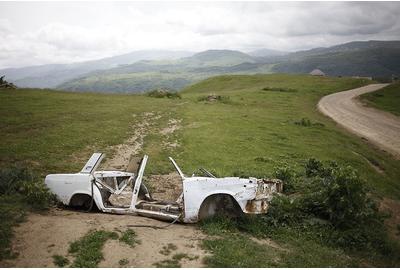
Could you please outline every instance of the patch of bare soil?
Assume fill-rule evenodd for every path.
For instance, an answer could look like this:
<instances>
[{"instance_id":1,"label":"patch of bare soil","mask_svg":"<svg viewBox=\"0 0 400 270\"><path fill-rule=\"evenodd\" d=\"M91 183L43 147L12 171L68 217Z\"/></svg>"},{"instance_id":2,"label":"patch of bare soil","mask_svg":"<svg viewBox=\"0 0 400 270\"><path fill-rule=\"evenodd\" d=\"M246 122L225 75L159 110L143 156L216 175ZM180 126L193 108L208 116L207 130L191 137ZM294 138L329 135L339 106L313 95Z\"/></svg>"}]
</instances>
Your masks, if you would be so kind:
<instances>
[{"instance_id":1,"label":"patch of bare soil","mask_svg":"<svg viewBox=\"0 0 400 270\"><path fill-rule=\"evenodd\" d=\"M400 202L387 198L383 198L380 203L380 210L386 212L390 213L391 216L387 219L385 220L385 224L388 229L389 233L389 234L392 238L397 240L400 241L400 232L398 228L399 225L400 227Z\"/></svg>"},{"instance_id":2,"label":"patch of bare soil","mask_svg":"<svg viewBox=\"0 0 400 270\"><path fill-rule=\"evenodd\" d=\"M182 192L182 180L178 173L174 172L167 175L153 175L145 177L145 182L150 186L152 197L158 199L168 201L176 201Z\"/></svg>"},{"instance_id":3,"label":"patch of bare soil","mask_svg":"<svg viewBox=\"0 0 400 270\"><path fill-rule=\"evenodd\" d=\"M171 136L172 138L173 133L181 128L181 124L182 120L180 119L170 119L168 123L167 127L164 128L160 130L160 132L166 139L166 141L164 141L164 146L168 148L175 148L179 146L179 144L177 140L171 141Z\"/></svg>"},{"instance_id":4,"label":"patch of bare soil","mask_svg":"<svg viewBox=\"0 0 400 270\"><path fill-rule=\"evenodd\" d=\"M88 213L69 210L54 209L45 215L33 213L28 216L27 221L15 228L15 237L13 241L13 249L20 254L16 259L1 262L3 267L54 267L52 255L59 255L66 256L73 262L73 257L68 256L68 248L70 243L80 238L91 230L125 231L129 225L146 225L162 227L169 223L143 217L126 215L116 215L100 213ZM170 258L176 253L185 253L192 256L199 256L192 260L182 261L182 267L203 267L202 259L206 254L200 247L201 240L205 237L194 225L173 224L165 229L155 229L143 227L132 227L141 243L133 248L117 240L108 240L103 249L104 260L100 263L99 267L120 267L119 260L127 258L129 262L125 267L153 267L154 263ZM178 248L168 256L160 254L163 246L172 243Z\"/></svg>"},{"instance_id":5,"label":"patch of bare soil","mask_svg":"<svg viewBox=\"0 0 400 270\"><path fill-rule=\"evenodd\" d=\"M159 119L161 116L152 112L148 112L143 115L143 119L139 122L135 122L132 128L132 135L123 143L112 147L115 151L115 152L112 158L106 160L102 166L102 168L110 169L123 170L127 169L128 164L132 156L136 156L142 148L143 142L148 130L151 125L151 121Z\"/></svg>"}]
</instances>

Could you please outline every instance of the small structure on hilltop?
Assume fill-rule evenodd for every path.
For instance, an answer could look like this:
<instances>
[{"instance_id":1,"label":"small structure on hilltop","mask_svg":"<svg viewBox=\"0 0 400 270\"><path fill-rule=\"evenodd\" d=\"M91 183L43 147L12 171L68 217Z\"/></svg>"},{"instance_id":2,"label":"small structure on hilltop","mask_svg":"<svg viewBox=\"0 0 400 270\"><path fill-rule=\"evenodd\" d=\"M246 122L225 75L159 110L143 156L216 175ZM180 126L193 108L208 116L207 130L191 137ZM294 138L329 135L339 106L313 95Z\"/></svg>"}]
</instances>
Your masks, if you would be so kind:
<instances>
[{"instance_id":1,"label":"small structure on hilltop","mask_svg":"<svg viewBox=\"0 0 400 270\"><path fill-rule=\"evenodd\" d=\"M326 76L324 72L323 72L319 69L316 69L312 70L309 74L313 76Z\"/></svg>"}]
</instances>

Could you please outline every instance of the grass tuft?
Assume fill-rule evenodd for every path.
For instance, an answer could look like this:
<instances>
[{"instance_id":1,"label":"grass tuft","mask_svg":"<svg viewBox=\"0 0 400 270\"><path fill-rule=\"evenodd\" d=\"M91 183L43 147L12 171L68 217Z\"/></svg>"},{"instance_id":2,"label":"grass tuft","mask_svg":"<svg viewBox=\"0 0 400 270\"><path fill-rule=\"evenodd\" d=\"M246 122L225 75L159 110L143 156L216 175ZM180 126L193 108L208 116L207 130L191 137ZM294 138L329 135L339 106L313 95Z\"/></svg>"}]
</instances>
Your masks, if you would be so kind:
<instances>
[{"instance_id":1,"label":"grass tuft","mask_svg":"<svg viewBox=\"0 0 400 270\"><path fill-rule=\"evenodd\" d=\"M128 229L124 232L123 232L119 239L122 243L123 242L133 248L134 247L138 244L142 243L141 242L141 241L137 239L137 235L132 229Z\"/></svg>"},{"instance_id":2,"label":"grass tuft","mask_svg":"<svg viewBox=\"0 0 400 270\"><path fill-rule=\"evenodd\" d=\"M177 250L177 246L175 244L169 243L168 244L168 245L162 247L161 251L160 249L160 254L165 255L167 256L171 254L171 252Z\"/></svg>"},{"instance_id":3,"label":"grass tuft","mask_svg":"<svg viewBox=\"0 0 400 270\"><path fill-rule=\"evenodd\" d=\"M129 264L129 260L125 258L120 260L119 261L119 265L121 266L125 266Z\"/></svg>"},{"instance_id":4,"label":"grass tuft","mask_svg":"<svg viewBox=\"0 0 400 270\"><path fill-rule=\"evenodd\" d=\"M118 234L115 232L110 232L102 230L98 231L91 231L84 236L80 239L70 244L69 251L75 258L75 259L71 267L76 267L80 268L89 267L97 267L98 263L103 259L102 249L105 243L109 239L118 239Z\"/></svg>"},{"instance_id":5,"label":"grass tuft","mask_svg":"<svg viewBox=\"0 0 400 270\"><path fill-rule=\"evenodd\" d=\"M69 263L68 257L67 259L66 257L59 255L53 255L52 258L53 256L53 261L54 265L58 266L59 267L64 267L68 265Z\"/></svg>"}]
</instances>

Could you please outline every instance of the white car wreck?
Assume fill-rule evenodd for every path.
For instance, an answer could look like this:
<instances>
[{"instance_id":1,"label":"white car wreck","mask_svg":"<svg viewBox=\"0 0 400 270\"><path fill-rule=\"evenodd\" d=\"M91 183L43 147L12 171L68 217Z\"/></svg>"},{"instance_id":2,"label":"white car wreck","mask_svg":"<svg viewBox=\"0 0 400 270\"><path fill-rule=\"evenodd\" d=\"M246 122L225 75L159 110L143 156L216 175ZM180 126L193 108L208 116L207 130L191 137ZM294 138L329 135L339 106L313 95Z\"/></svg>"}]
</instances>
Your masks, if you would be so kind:
<instances>
[{"instance_id":1,"label":"white car wreck","mask_svg":"<svg viewBox=\"0 0 400 270\"><path fill-rule=\"evenodd\" d=\"M89 208L91 204L95 204L99 210L107 213L140 215L165 220L193 223L220 213L249 214L259 214L267 212L269 203L274 194L282 191L282 181L277 179L265 179L230 177L217 178L205 169L201 169L205 176L185 176L174 160L170 159L182 179L183 192L175 202L167 202L153 199L142 180L148 158L146 154L141 161L137 173L118 171L96 171L104 156L100 153L94 153L80 172L72 174L51 174L46 176L45 183L63 204L71 206L84 206ZM131 199L129 204L116 206L110 203L110 197L123 193L128 193Z\"/></svg>"}]
</instances>

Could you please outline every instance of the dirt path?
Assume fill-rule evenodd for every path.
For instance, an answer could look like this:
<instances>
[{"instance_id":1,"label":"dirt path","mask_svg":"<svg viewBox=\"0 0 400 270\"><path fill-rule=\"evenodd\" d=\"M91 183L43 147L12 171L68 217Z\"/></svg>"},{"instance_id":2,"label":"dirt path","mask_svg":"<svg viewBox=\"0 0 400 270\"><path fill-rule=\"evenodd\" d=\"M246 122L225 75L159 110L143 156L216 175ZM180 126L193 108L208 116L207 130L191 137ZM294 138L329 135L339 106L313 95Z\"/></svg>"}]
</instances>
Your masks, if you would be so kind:
<instances>
[{"instance_id":1,"label":"dirt path","mask_svg":"<svg viewBox=\"0 0 400 270\"><path fill-rule=\"evenodd\" d=\"M53 209L47 214L30 214L26 222L15 228L15 237L13 243L13 250L19 254L16 259L1 262L3 267L54 267L52 255L59 255L66 256L73 262L73 257L67 256L69 243L79 239L91 229L114 231L118 230L125 231L131 225L139 225L164 226L168 223L152 219L138 216L116 215L100 213L88 213L62 209ZM153 263L159 262L166 259L170 259L175 253L184 253L198 259L192 260L181 260L182 267L203 267L202 260L205 254L199 245L204 236L194 225L174 224L164 229L140 228L132 227L141 243L133 248L116 240L108 240L103 249L104 260L100 263L99 267L119 267L119 260L128 258L129 262L125 267L154 267ZM161 249L168 244L173 244L178 248L167 256L160 254Z\"/></svg>"},{"instance_id":2,"label":"dirt path","mask_svg":"<svg viewBox=\"0 0 400 270\"><path fill-rule=\"evenodd\" d=\"M26 221L15 228L15 236L13 240L13 251L19 254L17 258L13 260L2 261L0 266L9 267L55 267L52 256L57 255L67 256L71 262L74 258L68 255L69 244L85 235L90 230L126 231L129 227L136 232L141 243L133 248L117 240L108 240L103 249L104 260L100 263L99 267L120 267L119 260L128 259L129 263L123 267L156 267L152 264L171 258L174 254L185 253L193 259L183 259L180 263L182 267L203 267L203 259L206 253L200 247L201 241L206 236L194 225L174 224L164 229L156 229L145 227L130 227L130 225L146 225L162 227L169 223L143 217L127 215L116 215L101 213L88 213L56 208L45 214L30 213ZM154 123L162 117L158 113L148 112L133 124L131 136L124 142L111 148L115 154L101 166L105 169L111 169L126 170L130 158L138 155L149 132L160 132L165 138L161 145L168 148L178 146L178 141L170 141L171 137L175 131L179 129L181 120L167 119L164 125L158 126ZM154 187L153 196L158 199L167 200L176 200L182 191L180 178L175 172L167 175L158 175L146 176L146 181ZM164 255L159 252L169 244L176 246L175 250L168 255Z\"/></svg>"},{"instance_id":3,"label":"dirt path","mask_svg":"<svg viewBox=\"0 0 400 270\"><path fill-rule=\"evenodd\" d=\"M328 116L351 132L366 139L373 144L390 153L396 158L400 159L400 118L389 113L372 108L364 106L357 97L365 93L372 92L380 89L388 84L372 84L370 85L346 91L336 93L323 97L318 104L318 109L324 114Z\"/></svg>"}]
</instances>

